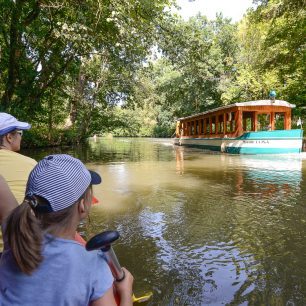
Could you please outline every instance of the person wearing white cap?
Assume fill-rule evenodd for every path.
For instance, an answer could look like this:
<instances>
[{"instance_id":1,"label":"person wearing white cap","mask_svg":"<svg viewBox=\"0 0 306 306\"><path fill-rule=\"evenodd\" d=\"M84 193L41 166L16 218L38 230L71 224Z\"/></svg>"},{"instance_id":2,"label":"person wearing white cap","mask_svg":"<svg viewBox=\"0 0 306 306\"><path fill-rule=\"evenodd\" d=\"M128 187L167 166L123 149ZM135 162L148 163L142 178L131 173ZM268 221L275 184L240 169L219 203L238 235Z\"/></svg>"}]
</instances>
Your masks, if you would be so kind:
<instances>
[{"instance_id":1,"label":"person wearing white cap","mask_svg":"<svg viewBox=\"0 0 306 306\"><path fill-rule=\"evenodd\" d=\"M30 173L26 189L25 198L22 204L16 207L8 217L4 227L5 247L0 260L0 304L4 306L9 305L39 306L43 305L92 306L116 306L113 288L114 279L101 251L86 251L85 247L74 240L74 234L81 220L88 217L92 196L92 185L101 184L101 178L98 173L88 170L80 160L65 154L49 155L41 160ZM125 278L121 281L114 284L120 296L120 306L132 306L132 293L133 277L129 271L124 268Z\"/></svg>"},{"instance_id":2,"label":"person wearing white cap","mask_svg":"<svg viewBox=\"0 0 306 306\"><path fill-rule=\"evenodd\" d=\"M19 203L23 200L27 178L30 172L37 163L34 159L28 157L21 154L17 153L20 149L21 140L23 131L31 128L30 123L19 121L13 116L7 113L0 112L0 173L7 182L11 190Z\"/></svg>"}]
</instances>

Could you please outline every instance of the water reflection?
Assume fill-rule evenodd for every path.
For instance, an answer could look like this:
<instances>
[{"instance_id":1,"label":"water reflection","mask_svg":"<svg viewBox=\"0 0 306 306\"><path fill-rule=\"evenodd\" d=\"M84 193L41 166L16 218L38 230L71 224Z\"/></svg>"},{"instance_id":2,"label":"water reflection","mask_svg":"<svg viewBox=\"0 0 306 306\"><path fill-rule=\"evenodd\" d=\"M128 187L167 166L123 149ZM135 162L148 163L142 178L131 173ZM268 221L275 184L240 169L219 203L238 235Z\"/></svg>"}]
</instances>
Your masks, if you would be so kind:
<instances>
[{"instance_id":1,"label":"water reflection","mask_svg":"<svg viewBox=\"0 0 306 306\"><path fill-rule=\"evenodd\" d=\"M128 139L103 140L98 138L96 142L92 142L83 156L78 149L72 153L86 161L88 166L102 173L103 184L95 189L96 196L101 200L101 204L93 209L93 217L89 226L85 224L81 229L88 237L104 229L118 229L122 237L114 247L121 262L135 274L135 294L154 290L154 296L148 305L306 305L306 267L305 263L306 247L305 241L306 225L305 195L306 191L306 162L304 156L231 156L182 147L172 147L168 140Z\"/></svg>"}]
</instances>

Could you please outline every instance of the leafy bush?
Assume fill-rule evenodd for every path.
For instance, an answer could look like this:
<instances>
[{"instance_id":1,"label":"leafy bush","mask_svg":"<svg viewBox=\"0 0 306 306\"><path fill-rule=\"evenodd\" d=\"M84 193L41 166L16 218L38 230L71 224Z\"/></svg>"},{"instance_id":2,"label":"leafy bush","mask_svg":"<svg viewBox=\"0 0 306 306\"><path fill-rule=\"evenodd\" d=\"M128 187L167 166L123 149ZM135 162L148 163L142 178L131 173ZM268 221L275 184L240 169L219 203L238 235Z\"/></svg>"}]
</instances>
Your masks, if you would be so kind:
<instances>
[{"instance_id":1,"label":"leafy bush","mask_svg":"<svg viewBox=\"0 0 306 306\"><path fill-rule=\"evenodd\" d=\"M75 130L71 129L54 129L49 133L46 127L41 127L37 128L33 127L33 128L25 132L23 136L22 145L24 148L41 147L55 146L64 145L71 145L77 142L77 134Z\"/></svg>"}]
</instances>

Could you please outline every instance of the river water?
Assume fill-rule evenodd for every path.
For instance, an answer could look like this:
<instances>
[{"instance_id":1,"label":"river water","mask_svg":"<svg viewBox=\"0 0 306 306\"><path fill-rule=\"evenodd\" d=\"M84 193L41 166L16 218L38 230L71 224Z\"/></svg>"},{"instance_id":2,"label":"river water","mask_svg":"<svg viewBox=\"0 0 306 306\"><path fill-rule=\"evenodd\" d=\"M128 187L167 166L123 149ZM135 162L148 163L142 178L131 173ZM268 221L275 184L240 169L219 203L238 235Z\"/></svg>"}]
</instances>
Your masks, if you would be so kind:
<instances>
[{"instance_id":1,"label":"river water","mask_svg":"<svg viewBox=\"0 0 306 306\"><path fill-rule=\"evenodd\" d=\"M121 238L112 245L122 265L126 266L135 276L134 292L136 296L152 291L154 295L146 305L306 305L306 155L276 156L239 156L205 152L201 150L172 146L170 139L132 139L128 138L106 139L99 138L95 143L92 139L88 146L81 148L30 152L31 156L38 159L49 153L69 153L83 160L89 168L97 171L102 175L103 183L95 187L94 192L100 203L93 207L90 220L79 228L86 238L105 230L119 230Z\"/></svg>"}]
</instances>

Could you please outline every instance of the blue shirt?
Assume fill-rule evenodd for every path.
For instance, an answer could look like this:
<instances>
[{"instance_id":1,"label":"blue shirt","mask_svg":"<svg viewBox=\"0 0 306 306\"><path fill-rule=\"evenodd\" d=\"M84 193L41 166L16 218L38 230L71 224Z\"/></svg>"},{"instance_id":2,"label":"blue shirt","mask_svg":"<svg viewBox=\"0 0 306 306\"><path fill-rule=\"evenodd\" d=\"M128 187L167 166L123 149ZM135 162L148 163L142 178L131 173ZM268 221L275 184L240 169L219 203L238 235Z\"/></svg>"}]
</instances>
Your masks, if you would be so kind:
<instances>
[{"instance_id":1,"label":"blue shirt","mask_svg":"<svg viewBox=\"0 0 306 306\"><path fill-rule=\"evenodd\" d=\"M82 245L75 241L47 236L45 240L43 251L44 260L36 270L30 275L22 273L16 263L9 248L4 251L0 260L0 306L16 305L31 306L84 306L104 295L107 290L112 287L113 279L111 272L100 251L94 251L88 252Z\"/></svg>"}]
</instances>

